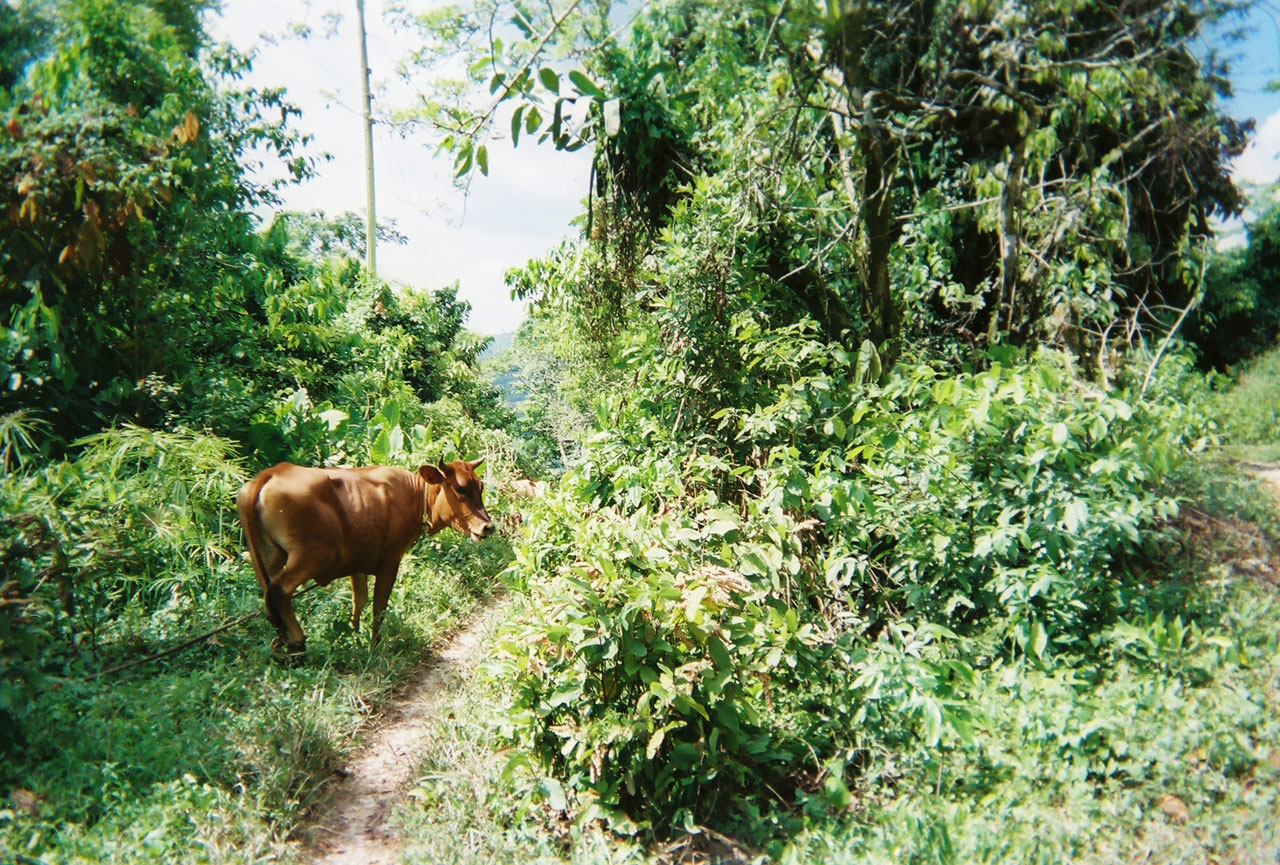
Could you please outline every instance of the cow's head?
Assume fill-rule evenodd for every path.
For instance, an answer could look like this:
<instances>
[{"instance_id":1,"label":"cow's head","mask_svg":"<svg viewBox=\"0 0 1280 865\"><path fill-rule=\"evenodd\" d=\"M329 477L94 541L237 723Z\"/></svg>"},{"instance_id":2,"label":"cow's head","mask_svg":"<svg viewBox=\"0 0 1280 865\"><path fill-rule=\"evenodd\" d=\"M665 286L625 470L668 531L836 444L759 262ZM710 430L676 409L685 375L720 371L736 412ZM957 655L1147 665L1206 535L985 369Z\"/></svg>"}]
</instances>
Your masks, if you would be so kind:
<instances>
[{"instance_id":1,"label":"cow's head","mask_svg":"<svg viewBox=\"0 0 1280 865\"><path fill-rule=\"evenodd\" d=\"M471 461L459 460L448 463L441 461L435 466L424 465L419 468L419 474L429 484L440 488L432 501L431 493L427 494L427 507L424 520L431 534L448 526L479 541L495 532L494 523L484 507L482 497L483 483L474 472L484 460Z\"/></svg>"}]
</instances>

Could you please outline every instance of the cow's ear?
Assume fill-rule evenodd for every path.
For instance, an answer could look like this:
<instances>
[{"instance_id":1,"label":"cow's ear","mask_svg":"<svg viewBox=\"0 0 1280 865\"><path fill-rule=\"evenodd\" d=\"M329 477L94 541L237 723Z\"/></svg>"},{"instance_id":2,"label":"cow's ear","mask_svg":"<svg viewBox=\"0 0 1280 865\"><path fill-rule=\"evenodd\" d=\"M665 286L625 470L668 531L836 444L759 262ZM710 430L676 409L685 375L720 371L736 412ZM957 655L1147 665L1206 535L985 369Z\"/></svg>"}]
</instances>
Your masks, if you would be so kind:
<instances>
[{"instance_id":1,"label":"cow's ear","mask_svg":"<svg viewBox=\"0 0 1280 865\"><path fill-rule=\"evenodd\" d=\"M483 457L474 461L467 461L466 464L471 470L473 472L483 464L485 460Z\"/></svg>"},{"instance_id":2,"label":"cow's ear","mask_svg":"<svg viewBox=\"0 0 1280 865\"><path fill-rule=\"evenodd\" d=\"M445 476L437 467L429 465L423 465L419 467L418 472L428 483L439 485L445 483Z\"/></svg>"}]
</instances>

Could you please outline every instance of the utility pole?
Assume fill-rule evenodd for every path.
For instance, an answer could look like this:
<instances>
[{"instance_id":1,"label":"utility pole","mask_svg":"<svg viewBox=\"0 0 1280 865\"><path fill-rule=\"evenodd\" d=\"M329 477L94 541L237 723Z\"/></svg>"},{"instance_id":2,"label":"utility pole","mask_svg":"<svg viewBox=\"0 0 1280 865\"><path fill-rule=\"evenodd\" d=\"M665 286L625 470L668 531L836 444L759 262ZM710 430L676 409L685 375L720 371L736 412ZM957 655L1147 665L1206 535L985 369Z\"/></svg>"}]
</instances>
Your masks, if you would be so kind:
<instances>
[{"instance_id":1,"label":"utility pole","mask_svg":"<svg viewBox=\"0 0 1280 865\"><path fill-rule=\"evenodd\" d=\"M359 24L361 73L363 115L365 139L367 201L366 251L366 266L371 276L376 277L376 228L375 205L374 168L370 82L364 8L364 0L356 0Z\"/></svg>"}]
</instances>

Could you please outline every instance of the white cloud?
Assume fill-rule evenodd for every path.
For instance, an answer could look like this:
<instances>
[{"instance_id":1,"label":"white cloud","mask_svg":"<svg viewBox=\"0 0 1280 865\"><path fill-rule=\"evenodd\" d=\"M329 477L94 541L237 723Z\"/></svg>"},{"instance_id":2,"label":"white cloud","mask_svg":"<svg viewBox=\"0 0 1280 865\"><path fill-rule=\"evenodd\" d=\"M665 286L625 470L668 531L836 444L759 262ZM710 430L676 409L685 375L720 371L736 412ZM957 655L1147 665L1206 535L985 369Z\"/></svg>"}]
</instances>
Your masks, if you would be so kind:
<instances>
[{"instance_id":1,"label":"white cloud","mask_svg":"<svg viewBox=\"0 0 1280 865\"><path fill-rule=\"evenodd\" d=\"M1273 182L1280 178L1280 111L1276 111L1259 124L1254 139L1246 150L1234 160L1232 167L1233 178L1238 182L1265 184Z\"/></svg>"},{"instance_id":2,"label":"white cloud","mask_svg":"<svg viewBox=\"0 0 1280 865\"><path fill-rule=\"evenodd\" d=\"M468 197L453 186L448 157L434 158L425 140L403 139L384 126L375 126L376 211L380 221L396 219L398 230L409 238L408 246L379 244L377 268L384 278L433 289L460 280L460 296L474 307L467 326L483 334L513 330L524 316L523 305L510 299L503 272L549 250L573 231L568 222L579 213L589 184L590 154L561 154L528 140L515 149L501 142L490 143L490 176L476 175ZM301 0L223 0L222 15L208 20L211 35L246 50L258 43L260 53L247 83L256 87L283 86L303 114L294 125L314 136L311 155L331 154L333 158L318 164L318 176L301 186L288 187L283 193L285 209L364 212L366 201L362 122L360 115L359 49L352 9L334 0L314 4ZM392 99L404 98L391 78L395 61L413 47L409 33L392 30L382 20L383 2L372 0L367 5L369 60L375 87L385 83ZM307 40L290 37L259 44L260 33L284 33L293 24L308 24L315 33ZM326 36L328 11L341 11L344 17L334 33ZM281 176L284 171L270 168L262 176Z\"/></svg>"}]
</instances>

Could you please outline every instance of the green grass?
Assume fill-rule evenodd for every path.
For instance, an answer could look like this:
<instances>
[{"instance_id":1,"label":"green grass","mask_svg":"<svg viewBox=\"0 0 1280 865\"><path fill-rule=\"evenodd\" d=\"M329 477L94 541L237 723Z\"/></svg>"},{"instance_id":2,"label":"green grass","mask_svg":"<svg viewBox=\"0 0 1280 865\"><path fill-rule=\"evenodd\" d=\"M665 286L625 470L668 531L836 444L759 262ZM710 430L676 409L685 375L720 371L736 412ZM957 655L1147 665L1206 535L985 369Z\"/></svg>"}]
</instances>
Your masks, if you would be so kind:
<instances>
[{"instance_id":1,"label":"green grass","mask_svg":"<svg viewBox=\"0 0 1280 865\"><path fill-rule=\"evenodd\" d=\"M935 777L904 777L856 792L857 806L844 820L814 823L781 851L780 861L1024 863L1207 862L1273 863L1280 854L1280 749L1280 655L1274 623L1280 613L1275 591L1245 579L1215 588L1225 608L1213 629L1180 642L1097 666L1085 664L1038 670L1021 665L994 668L982 675L973 703L983 716L971 744L953 743L940 754Z\"/></svg>"},{"instance_id":2,"label":"green grass","mask_svg":"<svg viewBox=\"0 0 1280 865\"><path fill-rule=\"evenodd\" d=\"M510 544L498 536L479 545L444 534L420 543L401 571L377 650L346 626L350 601L349 583L338 583L298 599L299 616L309 637L306 661L290 664L268 649L272 633L264 615L172 657L103 679L69 677L49 682L22 712L24 739L0 768L0 786L14 804L0 810L0 861L79 862L211 862L292 861L297 849L288 839L352 745L352 734L440 638L473 613L497 586L494 576L510 558ZM241 577L245 590L229 607L232 614L260 608L255 581L246 563ZM163 640L135 633L129 655L177 642L182 634L168 621ZM104 663L126 658L120 647L104 646ZM192 630L212 628L217 621L186 621Z\"/></svg>"},{"instance_id":3,"label":"green grass","mask_svg":"<svg viewBox=\"0 0 1280 865\"><path fill-rule=\"evenodd\" d=\"M1272 461L1280 458L1280 347L1277 347L1247 364L1237 372L1235 385L1219 396L1220 418L1231 444L1262 446L1253 456L1241 458Z\"/></svg>"}]
</instances>

